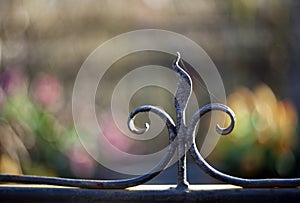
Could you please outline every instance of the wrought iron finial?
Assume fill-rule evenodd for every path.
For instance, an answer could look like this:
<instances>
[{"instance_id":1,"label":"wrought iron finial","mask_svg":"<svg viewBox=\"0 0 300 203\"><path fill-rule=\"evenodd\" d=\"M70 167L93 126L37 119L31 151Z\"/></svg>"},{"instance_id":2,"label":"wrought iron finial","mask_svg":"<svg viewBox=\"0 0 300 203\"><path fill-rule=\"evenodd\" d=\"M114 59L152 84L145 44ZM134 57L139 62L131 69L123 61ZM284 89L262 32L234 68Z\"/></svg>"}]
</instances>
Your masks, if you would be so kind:
<instances>
[{"instance_id":1,"label":"wrought iron finial","mask_svg":"<svg viewBox=\"0 0 300 203\"><path fill-rule=\"evenodd\" d=\"M136 128L134 121L137 114L144 112L151 112L156 114L165 122L168 129L169 137L169 145L166 153L155 167L146 174L138 176L134 178L121 180L92 180L74 179L47 177L23 175L16 175L0 174L0 182L36 184L42 184L66 186L100 189L118 189L130 187L145 183L156 176L165 169L174 156L177 148L177 156L178 174L177 189L188 189L188 183L186 173L187 169L186 162L186 152L190 154L198 166L209 175L224 182L245 187L294 187L300 185L300 178L284 179L246 179L228 175L217 170L208 164L200 154L195 142L195 131L198 120L207 113L214 110L226 113L230 118L230 123L228 127L222 128L217 124L216 129L217 133L224 135L229 134L233 129L235 125L235 116L233 111L225 105L216 103L208 104L202 107L195 113L190 121L186 124L185 112L189 98L192 92L192 81L190 76L182 67L181 55L177 51L177 57L173 63L172 67L179 77L178 87L175 94L174 103L176 110L176 118L175 122L165 111L154 106L141 106L132 111L129 115L128 122L128 127L133 133L142 134L146 132L151 126L146 122L144 129Z\"/></svg>"}]
</instances>

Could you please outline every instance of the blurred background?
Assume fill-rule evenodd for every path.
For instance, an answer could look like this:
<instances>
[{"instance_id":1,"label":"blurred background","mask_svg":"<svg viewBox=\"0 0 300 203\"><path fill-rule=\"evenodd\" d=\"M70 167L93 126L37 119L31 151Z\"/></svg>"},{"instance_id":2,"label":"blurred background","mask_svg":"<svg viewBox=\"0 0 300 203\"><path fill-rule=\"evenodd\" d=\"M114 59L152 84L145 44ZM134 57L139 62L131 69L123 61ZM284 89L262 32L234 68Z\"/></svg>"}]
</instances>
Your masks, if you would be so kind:
<instances>
[{"instance_id":1,"label":"blurred background","mask_svg":"<svg viewBox=\"0 0 300 203\"><path fill-rule=\"evenodd\" d=\"M169 0L117 1L73 0L57 1L34 0L30 1L0 0L0 173L29 174L66 177L114 179L128 176L112 172L97 163L82 147L77 137L72 118L72 91L76 76L82 64L89 54L102 43L119 34L137 29L154 28L168 30L182 34L196 42L206 51L217 67L223 79L227 95L227 105L235 111L237 118L237 125L233 133L220 139L216 147L207 159L213 166L224 172L243 177L300 177L300 152L298 122L300 106L300 68L300 2L296 0L239 0L215 1L193 0L189 1ZM102 102L99 106L104 113L109 107L109 94L113 90L106 87L115 86L125 72L120 66L130 67L149 63L153 58L168 67L174 58L156 53L134 56L115 65L106 75L102 85L102 91L97 94ZM105 123L105 136L120 149L139 154L146 153L168 143L167 136L152 140L151 143L139 143L142 147L136 147L134 143L120 134L113 123L111 116L102 113L100 117ZM165 108L174 118L173 99L169 92L149 87L146 101L141 89L132 100L132 108L150 101ZM210 182L214 181L206 176L191 163L191 182ZM155 182L176 183L176 166L167 176L164 172ZM195 91L199 90L199 104L207 103L208 93L203 90L203 85L198 81L195 86ZM200 131L197 139L199 146L204 141ZM203 129L208 122L202 122Z\"/></svg>"}]
</instances>

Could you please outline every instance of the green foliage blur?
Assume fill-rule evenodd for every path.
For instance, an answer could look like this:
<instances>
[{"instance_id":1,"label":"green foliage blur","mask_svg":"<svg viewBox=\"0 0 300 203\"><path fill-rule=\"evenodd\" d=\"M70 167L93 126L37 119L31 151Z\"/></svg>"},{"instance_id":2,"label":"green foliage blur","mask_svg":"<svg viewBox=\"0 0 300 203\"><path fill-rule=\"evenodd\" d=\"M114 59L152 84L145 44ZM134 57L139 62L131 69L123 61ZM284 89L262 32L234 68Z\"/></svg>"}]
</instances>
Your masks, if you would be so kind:
<instances>
[{"instance_id":1,"label":"green foliage blur","mask_svg":"<svg viewBox=\"0 0 300 203\"><path fill-rule=\"evenodd\" d=\"M27 79L20 69L16 68L10 68L1 75L1 115L0 130L2 138L1 145L1 158L0 171L3 173L22 173L40 175L50 175L55 176L70 175L69 154L72 147L75 147L76 139L76 133L72 123L64 121L62 117L64 113L61 109L62 96L62 87L58 79L51 75L41 75L33 84L29 86Z\"/></svg>"}]
</instances>

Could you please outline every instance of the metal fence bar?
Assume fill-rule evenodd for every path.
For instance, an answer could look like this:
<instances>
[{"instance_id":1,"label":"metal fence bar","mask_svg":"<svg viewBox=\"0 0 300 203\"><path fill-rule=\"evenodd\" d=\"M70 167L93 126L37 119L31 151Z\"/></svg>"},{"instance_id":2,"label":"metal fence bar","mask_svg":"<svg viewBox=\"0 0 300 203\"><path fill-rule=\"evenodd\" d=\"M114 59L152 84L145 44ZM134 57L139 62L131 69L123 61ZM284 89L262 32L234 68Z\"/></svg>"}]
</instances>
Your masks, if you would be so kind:
<instances>
[{"instance_id":1,"label":"metal fence bar","mask_svg":"<svg viewBox=\"0 0 300 203\"><path fill-rule=\"evenodd\" d=\"M42 187L17 187L9 186L5 187L0 187L0 202L15 202L42 203L65 202L80 203L119 202L181 202L215 202L224 203L241 202L245 203L250 202L262 203L269 202L275 203L280 202L298 203L300 200L299 189L293 188L278 189L278 188L258 189L228 188L224 187L222 188L212 187L208 185L203 185L199 187L194 187L188 191L175 189L155 189L154 186L151 188L143 188L136 190L109 190L96 190L72 188Z\"/></svg>"}]
</instances>

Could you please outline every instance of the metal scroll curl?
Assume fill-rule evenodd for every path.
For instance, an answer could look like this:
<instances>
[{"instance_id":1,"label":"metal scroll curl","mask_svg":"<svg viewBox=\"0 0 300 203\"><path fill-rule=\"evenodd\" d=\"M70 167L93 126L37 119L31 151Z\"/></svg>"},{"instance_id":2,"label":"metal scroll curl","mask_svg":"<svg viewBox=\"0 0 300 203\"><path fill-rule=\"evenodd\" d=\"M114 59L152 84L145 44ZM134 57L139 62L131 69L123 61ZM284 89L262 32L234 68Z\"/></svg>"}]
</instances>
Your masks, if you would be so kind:
<instances>
[{"instance_id":1,"label":"metal scroll curl","mask_svg":"<svg viewBox=\"0 0 300 203\"><path fill-rule=\"evenodd\" d=\"M210 104L212 105L207 105L198 110L193 117L190 124L191 128L188 128L187 135L187 144L189 148L189 152L193 159L200 168L205 172L211 176L223 182L247 188L259 188L282 187L296 187L300 185L300 178L274 179L276 178L270 179L247 179L229 175L221 172L214 168L209 164L204 159L199 152L195 143L195 139L194 128L198 119L202 116L208 112L212 110L220 110L226 112L230 117L232 122L229 127L225 129L221 129L217 125L216 129L219 134L225 135L231 132L234 126L234 115L232 111L227 107L222 105L216 104Z\"/></svg>"},{"instance_id":2,"label":"metal scroll curl","mask_svg":"<svg viewBox=\"0 0 300 203\"><path fill-rule=\"evenodd\" d=\"M174 142L176 135L176 130L174 122L170 116L162 110L156 107L150 106L142 106L131 112L129 117L128 124L129 128L134 132L139 134L143 132L143 130L139 130L135 128L134 123L134 118L138 113L143 112L148 112L150 111L156 114L165 121L168 128L169 134L169 145L166 154L162 158L160 162L151 170L146 174L138 176L133 178L120 180L95 180L73 179L66 178L46 177L40 176L20 175L0 174L0 183L12 183L35 184L42 184L64 186L85 188L96 189L121 189L138 185L142 184L150 180L159 174L168 164L172 158L175 152L176 146L176 142Z\"/></svg>"}]
</instances>

